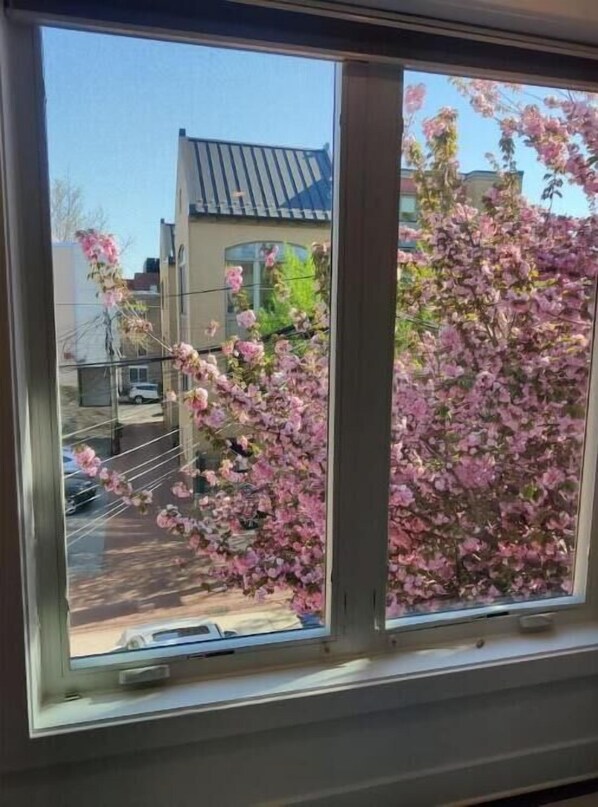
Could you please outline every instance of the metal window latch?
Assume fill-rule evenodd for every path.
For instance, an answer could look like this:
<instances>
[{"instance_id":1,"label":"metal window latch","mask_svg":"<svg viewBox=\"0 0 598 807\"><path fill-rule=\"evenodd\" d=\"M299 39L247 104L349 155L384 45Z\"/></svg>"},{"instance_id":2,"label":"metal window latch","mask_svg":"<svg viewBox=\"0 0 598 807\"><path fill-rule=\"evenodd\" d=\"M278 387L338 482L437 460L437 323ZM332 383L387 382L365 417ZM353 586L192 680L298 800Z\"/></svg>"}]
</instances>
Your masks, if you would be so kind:
<instances>
[{"instance_id":1,"label":"metal window latch","mask_svg":"<svg viewBox=\"0 0 598 807\"><path fill-rule=\"evenodd\" d=\"M520 616L518 621L520 633L537 633L551 630L554 626L554 615L551 613L545 613L543 614L536 614Z\"/></svg>"},{"instance_id":2,"label":"metal window latch","mask_svg":"<svg viewBox=\"0 0 598 807\"><path fill-rule=\"evenodd\" d=\"M170 670L169 666L164 664L123 670L119 672L119 684L124 687L138 687L159 684L165 682L170 677Z\"/></svg>"}]
</instances>

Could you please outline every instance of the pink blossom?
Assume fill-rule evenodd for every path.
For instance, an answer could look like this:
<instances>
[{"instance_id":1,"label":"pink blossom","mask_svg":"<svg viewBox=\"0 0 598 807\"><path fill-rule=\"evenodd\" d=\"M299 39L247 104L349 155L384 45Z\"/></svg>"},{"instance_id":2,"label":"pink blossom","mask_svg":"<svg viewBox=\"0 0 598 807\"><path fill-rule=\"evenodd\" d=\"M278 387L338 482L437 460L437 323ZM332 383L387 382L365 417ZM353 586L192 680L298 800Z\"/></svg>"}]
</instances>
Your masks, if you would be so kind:
<instances>
[{"instance_id":1,"label":"pink blossom","mask_svg":"<svg viewBox=\"0 0 598 807\"><path fill-rule=\"evenodd\" d=\"M230 288L233 293L237 294L241 289L243 282L243 266L235 266L233 267L228 267L225 272L226 285Z\"/></svg>"},{"instance_id":2,"label":"pink blossom","mask_svg":"<svg viewBox=\"0 0 598 807\"><path fill-rule=\"evenodd\" d=\"M438 114L431 118L425 119L422 124L422 129L427 140L440 137L448 132L456 117L456 110L445 107L440 110Z\"/></svg>"},{"instance_id":3,"label":"pink blossom","mask_svg":"<svg viewBox=\"0 0 598 807\"><path fill-rule=\"evenodd\" d=\"M208 390L198 387L185 394L185 400L184 398L185 405L191 412L204 412L208 407Z\"/></svg>"},{"instance_id":4,"label":"pink blossom","mask_svg":"<svg viewBox=\"0 0 598 807\"><path fill-rule=\"evenodd\" d=\"M213 318L205 329L205 334L210 337L214 337L216 334L221 324Z\"/></svg>"},{"instance_id":5,"label":"pink blossom","mask_svg":"<svg viewBox=\"0 0 598 807\"><path fill-rule=\"evenodd\" d=\"M237 317L236 317L238 325L246 329L252 328L256 321L256 317L254 311L250 309L247 309L237 314Z\"/></svg>"},{"instance_id":6,"label":"pink blossom","mask_svg":"<svg viewBox=\"0 0 598 807\"><path fill-rule=\"evenodd\" d=\"M193 496L193 491L186 485L182 481L178 481L180 482L175 483L171 488L172 493L178 498L188 498Z\"/></svg>"},{"instance_id":7,"label":"pink blossom","mask_svg":"<svg viewBox=\"0 0 598 807\"><path fill-rule=\"evenodd\" d=\"M120 289L113 289L105 291L102 295L103 304L110 308L114 307L122 302L124 298L124 292Z\"/></svg>"},{"instance_id":8,"label":"pink blossom","mask_svg":"<svg viewBox=\"0 0 598 807\"><path fill-rule=\"evenodd\" d=\"M74 460L80 469L90 477L95 477L99 472L101 465L101 461L96 455L95 451L87 445L82 444L74 449L73 456L74 456Z\"/></svg>"},{"instance_id":9,"label":"pink blossom","mask_svg":"<svg viewBox=\"0 0 598 807\"><path fill-rule=\"evenodd\" d=\"M265 257L264 264L266 268L270 269L274 267L276 263L277 258L279 251L278 245L274 245L269 249L265 249Z\"/></svg>"},{"instance_id":10,"label":"pink blossom","mask_svg":"<svg viewBox=\"0 0 598 807\"><path fill-rule=\"evenodd\" d=\"M239 340L236 344L236 349L245 361L250 364L256 364L261 361L264 355L264 347L262 343L245 341Z\"/></svg>"},{"instance_id":11,"label":"pink blossom","mask_svg":"<svg viewBox=\"0 0 598 807\"><path fill-rule=\"evenodd\" d=\"M410 115L420 110L424 101L426 93L426 86L422 83L415 85L409 85L405 88L404 99L404 104L405 112Z\"/></svg>"},{"instance_id":12,"label":"pink blossom","mask_svg":"<svg viewBox=\"0 0 598 807\"><path fill-rule=\"evenodd\" d=\"M221 345L222 355L229 357L234 354L237 342L238 341L236 337L234 337Z\"/></svg>"}]
</instances>

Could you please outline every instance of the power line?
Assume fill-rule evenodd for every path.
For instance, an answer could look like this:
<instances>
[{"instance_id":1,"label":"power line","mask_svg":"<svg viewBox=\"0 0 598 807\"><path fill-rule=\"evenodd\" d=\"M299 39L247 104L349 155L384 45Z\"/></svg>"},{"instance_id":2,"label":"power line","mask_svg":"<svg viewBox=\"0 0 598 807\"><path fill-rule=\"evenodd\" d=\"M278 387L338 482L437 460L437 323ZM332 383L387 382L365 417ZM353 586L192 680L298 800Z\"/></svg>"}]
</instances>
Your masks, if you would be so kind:
<instances>
[{"instance_id":1,"label":"power line","mask_svg":"<svg viewBox=\"0 0 598 807\"><path fill-rule=\"evenodd\" d=\"M297 331L295 325L290 324L260 337L262 342L268 341L274 337L283 335L287 336L296 335L305 339L305 333ZM222 345L214 345L203 348L197 348L196 351L199 355L207 355L222 352ZM59 369L69 369L98 366L99 367L108 367L103 361L96 363L91 363L67 365L61 365ZM165 356L145 357L142 364L174 361L174 357L170 355ZM126 359L114 363L114 366L128 366L132 364L139 364L139 358L130 360ZM320 331L329 331L328 327L316 330Z\"/></svg>"},{"instance_id":2,"label":"power line","mask_svg":"<svg viewBox=\"0 0 598 807\"><path fill-rule=\"evenodd\" d=\"M177 298L202 294L213 293L223 291L230 292L231 290L229 286L200 290L197 290L161 295L162 299ZM100 306L104 307L106 304L100 301L94 302L72 302L63 301L54 303L55 306ZM271 287L265 286L263 282L250 283L243 284L243 289L248 289L257 287L261 287L267 292ZM289 278L285 278L285 282L290 282L298 280L314 278L316 274L308 274ZM161 309L162 305L145 305L144 311L152 309L157 310Z\"/></svg>"},{"instance_id":3,"label":"power line","mask_svg":"<svg viewBox=\"0 0 598 807\"><path fill-rule=\"evenodd\" d=\"M168 454L170 454L181 447L177 445L159 454L152 457L145 461L122 472L125 477L129 474L148 464L153 463L157 460L160 459ZM156 467L159 467L159 465L154 465L151 470ZM132 477L133 480L138 477ZM174 457L169 459L175 459ZM121 473L120 471L117 473Z\"/></svg>"},{"instance_id":4,"label":"power line","mask_svg":"<svg viewBox=\"0 0 598 807\"><path fill-rule=\"evenodd\" d=\"M176 428L167 433L126 451L103 460L103 464L114 461L114 460L135 452L146 446L164 439L175 434L179 430ZM70 478L80 473L80 470L64 475L65 480L66 479Z\"/></svg>"},{"instance_id":5,"label":"power line","mask_svg":"<svg viewBox=\"0 0 598 807\"><path fill-rule=\"evenodd\" d=\"M145 470L140 473L133 476L126 481L132 482L160 467L176 458L184 453L184 447L175 457L171 457L157 464L152 466L152 468ZM180 448L178 446L174 448Z\"/></svg>"},{"instance_id":6,"label":"power line","mask_svg":"<svg viewBox=\"0 0 598 807\"><path fill-rule=\"evenodd\" d=\"M88 527L102 521L109 521L114 517L122 513L132 505L118 501L107 505L112 508L109 514L104 514L91 522L72 532L67 534L67 543L70 536L77 535ZM164 479L174 473L179 473L181 469L173 468L150 482L146 489L150 491L154 491ZM83 538L95 531L91 529L85 532L73 541L67 544L69 548ZM196 444L191 448L196 448L198 444ZM185 452L181 451L179 456Z\"/></svg>"},{"instance_id":7,"label":"power line","mask_svg":"<svg viewBox=\"0 0 598 807\"><path fill-rule=\"evenodd\" d=\"M175 451L180 448L180 446L176 446L166 451L157 455L138 465L121 472L117 472L125 476L133 471L157 460L169 453ZM101 491L86 501L86 504L98 499L102 496L103 491ZM113 506L114 502L108 502L104 507L105 510ZM180 451L177 456L169 459L176 459L181 453ZM151 470L160 466L153 466ZM109 461L107 460L103 462Z\"/></svg>"}]
</instances>

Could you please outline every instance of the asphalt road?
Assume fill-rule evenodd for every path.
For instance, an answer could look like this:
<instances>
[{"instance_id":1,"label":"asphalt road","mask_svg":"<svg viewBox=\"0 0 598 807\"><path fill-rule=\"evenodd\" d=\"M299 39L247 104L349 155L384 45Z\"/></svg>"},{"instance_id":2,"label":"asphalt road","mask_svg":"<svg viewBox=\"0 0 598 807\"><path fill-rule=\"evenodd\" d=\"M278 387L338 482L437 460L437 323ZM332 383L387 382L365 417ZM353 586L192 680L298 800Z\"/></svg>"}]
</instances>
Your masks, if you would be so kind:
<instances>
[{"instance_id":1,"label":"asphalt road","mask_svg":"<svg viewBox=\"0 0 598 807\"><path fill-rule=\"evenodd\" d=\"M110 528L110 516L123 510L124 506L115 501L113 496L109 496L99 487L95 499L83 506L75 514L66 517L67 564L70 576L84 575L90 578L103 572L106 533ZM126 436L127 427L132 425L161 423L163 415L160 403L140 404L121 404L119 416Z\"/></svg>"},{"instance_id":2,"label":"asphalt road","mask_svg":"<svg viewBox=\"0 0 598 807\"><path fill-rule=\"evenodd\" d=\"M104 520L104 516L111 511L111 506L108 502L108 495L98 487L97 498L82 507L75 513L66 517L67 564L70 574L83 574L91 576L101 573L105 541L106 528L109 523Z\"/></svg>"}]
</instances>

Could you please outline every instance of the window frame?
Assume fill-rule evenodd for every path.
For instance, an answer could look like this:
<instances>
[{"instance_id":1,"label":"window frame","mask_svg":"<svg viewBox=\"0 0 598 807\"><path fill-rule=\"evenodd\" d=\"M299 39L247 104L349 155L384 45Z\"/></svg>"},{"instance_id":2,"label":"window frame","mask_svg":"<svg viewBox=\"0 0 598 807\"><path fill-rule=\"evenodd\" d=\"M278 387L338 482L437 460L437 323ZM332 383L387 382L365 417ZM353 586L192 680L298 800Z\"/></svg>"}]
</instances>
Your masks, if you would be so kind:
<instances>
[{"instance_id":1,"label":"window frame","mask_svg":"<svg viewBox=\"0 0 598 807\"><path fill-rule=\"evenodd\" d=\"M359 576L349 571L350 563L340 564L340 556L349 552L349 538L339 539L340 526L334 531L335 585L331 588L328 580L328 628L219 641L208 667L205 662L205 643L198 654L192 648L163 648L137 652L127 659L123 654L69 660L66 630L68 604L61 592L67 592L61 508L61 492L57 485L43 497L35 496L34 511L45 529L38 542L41 569L58 570L39 579L38 613L43 637L39 667L44 670L44 698L56 698L72 692L82 693L117 686L118 671L154 661L169 662L171 679L208 676L215 674L325 658L331 653L345 655L371 643L363 624L369 624L374 567L367 553ZM336 165L337 240L339 227L353 233L350 248L345 248L343 278L335 281L336 293L347 298L345 305L355 312L356 298L347 291L354 283L371 288L364 267L363 256L373 254L357 221L363 222L367 214L375 230L370 237L378 235L381 219L374 211L385 194L389 201L382 207L394 212L398 203L398 179L390 169L395 163L399 129L400 69L381 65L345 64L336 86L346 100L339 163L354 164L354 154L367 150L370 162L369 170L349 171ZM21 168L30 172L28 187L41 187L39 227L29 222L37 232L27 246L28 253L37 255L35 266L48 266L50 240L46 238L47 172L42 85L41 32L32 25L19 52L19 59L28 59L34 79L32 90L22 102L19 124L31 126L40 145L40 159ZM332 481L341 466L356 491L362 486L361 476L355 468L350 444L354 426L350 427L344 450L335 452L329 477L329 509L331 522L355 523L355 503L338 496L338 487ZM337 354L332 384L352 390L368 385L355 374L356 341L351 345L334 336L330 354ZM52 359L53 317L47 302L53 299L50 276L41 285L29 284L23 291L28 306L33 295L46 338L43 342L46 362ZM395 281L395 229L387 226L387 239L376 238L379 266L385 264L391 292ZM337 444L342 444L341 418L351 394L334 394L331 389L330 417L334 422ZM55 380L46 385L44 398L37 401L37 410L52 413L52 422L57 423ZM55 432L44 441L37 435L49 474L60 439ZM377 315L374 324L392 334L391 295L383 292L381 283L375 293L387 309L386 323ZM363 363L363 371L375 377L386 374L390 393L389 362ZM378 400L379 415L380 442L390 429L390 407ZM361 110L365 107L375 111L382 126L375 131L364 128ZM378 492L379 501L386 500L387 475L381 463L382 477ZM369 530L373 522L364 508L359 517L362 532ZM350 623L363 608L356 601L367 602L367 610L357 628ZM29 379L39 358L36 354L29 363ZM224 649L235 649L234 657L221 659ZM386 143L386 163L380 159L381 144ZM384 520L378 519L380 535L385 534ZM356 548L360 543L357 532L352 541ZM376 75L386 77L384 82L375 79ZM357 174L349 184L349 173ZM350 149L342 143L352 142ZM328 578L332 567L328 562Z\"/></svg>"},{"instance_id":2,"label":"window frame","mask_svg":"<svg viewBox=\"0 0 598 807\"><path fill-rule=\"evenodd\" d=\"M386 504L388 474L380 446L389 445L390 397L392 378L392 324L396 278L396 212L399 200L399 172L387 172L393 133L398 134L400 117L387 114L395 101L399 113L401 64L344 62L342 80L343 113L339 157L335 162L335 198L334 259L343 265L343 273L335 272L333 294L338 302L333 317L334 382L329 397L334 440L328 485L335 581L328 602L330 632L312 632L299 642L278 636L260 638L259 646L229 638L217 646L236 650L233 658L189 659L177 649L169 652L141 651L131 660L105 658L71 671L64 668L65 651L63 630L68 606L60 594L67 567L62 572L54 552L56 537L62 535L63 520L55 508L62 495L54 471L61 441L30 428L37 412L52 411L56 404L56 381L34 377L37 368L52 366L53 318L46 303L52 299L52 278L40 272L38 294L32 295L15 277L15 267L31 261L32 266L50 266L46 153L38 144L45 144L39 32L34 25L11 25L15 39L9 57L14 71L18 63L26 93L19 92L19 110L9 101L12 132L19 135L20 151L4 148L4 159L16 159L21 188L10 187L12 225L15 229L10 255L15 301L21 314L15 324L16 333L22 332L24 310L46 337L25 363L19 344L14 345L14 374L28 393L27 400L17 399L20 440L18 460L21 471L21 507L30 507L37 521L35 566L57 569L56 577L39 588L38 598L27 578L28 644L35 649L29 658L30 724L33 731L42 693L51 698L74 691L80 694L114 686L117 671L157 660L169 660L172 680L268 668L272 666L351 657L385 651L410 651L440 638L437 625L387 627L384 621L384 562L370 553L362 535L378 534L377 549L386 551L386 517L382 518L381 496ZM583 604L559 602L554 621L558 629L590 624L598 641L598 571L594 546L589 553L587 598ZM490 620L478 612L460 618L454 615L441 631L447 642L483 635L517 634L520 613ZM374 362L354 362L364 347L349 324L354 316L365 316L371 341L382 339L382 349ZM364 446L364 455L374 460L368 486L372 498L360 507L364 484L347 437ZM380 284L367 283L365 252L383 270ZM594 534L598 518L594 485L585 510ZM42 441L38 471L34 478L31 465L31 442ZM381 391L375 402L363 403L363 390L374 382ZM594 355L591 383L593 400L598 399L598 382ZM548 600L530 604L531 614L549 610ZM370 429L363 429L364 407L375 426L375 441ZM60 643L38 641L40 633L60 638ZM362 290L368 303L362 308L355 287ZM48 471L47 484L39 485L40 469ZM381 236L373 248L369 237L373 231ZM40 683L43 668L52 670L48 679ZM589 467L590 481L595 483L595 462ZM380 200L388 221L380 219ZM23 231L35 236L30 240L23 237ZM34 534L31 521L25 533Z\"/></svg>"}]
</instances>

